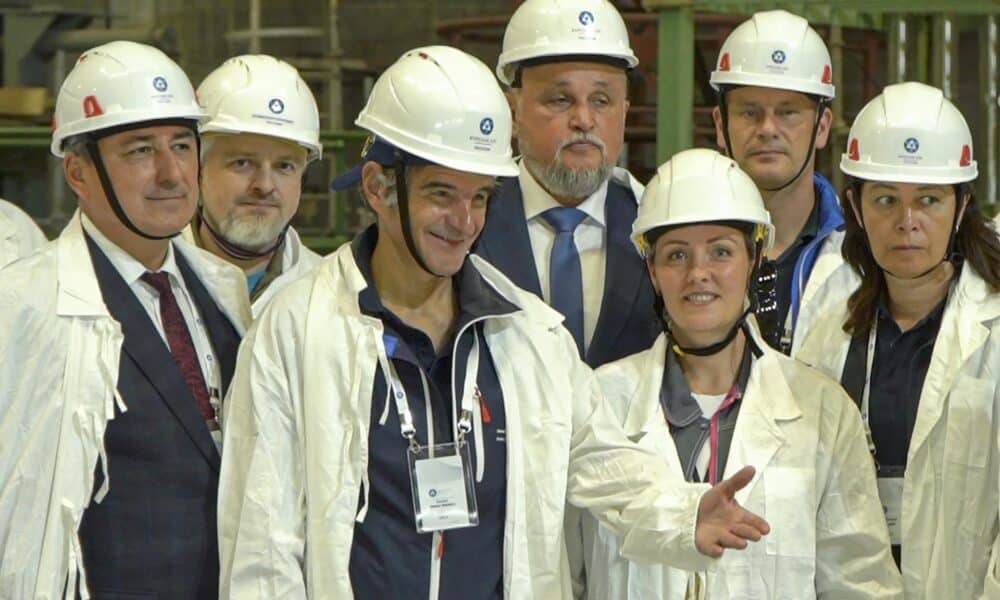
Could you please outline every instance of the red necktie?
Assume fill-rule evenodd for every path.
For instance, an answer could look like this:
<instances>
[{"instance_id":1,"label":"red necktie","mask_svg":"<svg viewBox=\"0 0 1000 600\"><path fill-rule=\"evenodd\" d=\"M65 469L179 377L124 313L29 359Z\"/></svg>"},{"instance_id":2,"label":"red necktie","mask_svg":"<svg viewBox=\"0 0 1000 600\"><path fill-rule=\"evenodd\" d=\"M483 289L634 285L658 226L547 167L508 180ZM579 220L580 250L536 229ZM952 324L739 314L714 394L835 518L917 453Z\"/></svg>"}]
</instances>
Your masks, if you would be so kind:
<instances>
[{"instance_id":1,"label":"red necktie","mask_svg":"<svg viewBox=\"0 0 1000 600\"><path fill-rule=\"evenodd\" d=\"M201 412L206 421L214 422L215 416L193 342L189 330L170 285L167 272L151 273L147 272L141 276L142 280L156 289L159 295L159 308L163 326L171 353L187 384L198 404Z\"/></svg>"}]
</instances>

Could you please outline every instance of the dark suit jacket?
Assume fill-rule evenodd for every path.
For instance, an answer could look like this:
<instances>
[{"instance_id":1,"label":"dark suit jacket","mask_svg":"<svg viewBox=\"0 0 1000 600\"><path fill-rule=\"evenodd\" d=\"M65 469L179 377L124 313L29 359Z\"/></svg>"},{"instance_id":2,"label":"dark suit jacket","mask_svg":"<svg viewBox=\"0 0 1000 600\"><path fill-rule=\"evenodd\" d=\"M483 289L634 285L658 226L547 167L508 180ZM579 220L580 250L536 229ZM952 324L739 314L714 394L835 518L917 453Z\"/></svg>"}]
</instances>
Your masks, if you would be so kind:
<instances>
[{"instance_id":1,"label":"dark suit jacket","mask_svg":"<svg viewBox=\"0 0 1000 600\"><path fill-rule=\"evenodd\" d=\"M104 441L108 456L110 489L101 503L91 503L84 513L79 531L89 588L95 600L216 600L219 574L216 517L216 506L220 457L195 400L163 340L140 303L99 247L87 238L92 260L107 308L122 327L124 335L117 389L129 409L109 422ZM174 253L185 282L207 328L220 369L224 390L228 385L234 370L239 335L179 253ZM95 491L104 480L99 464Z\"/></svg>"},{"instance_id":2,"label":"dark suit jacket","mask_svg":"<svg viewBox=\"0 0 1000 600\"><path fill-rule=\"evenodd\" d=\"M653 311L653 292L646 267L629 238L632 225L637 213L637 202L630 189L613 180L609 182L606 203L607 250L603 299L595 331L584 358L590 366L595 367L650 348L660 330ZM531 248L521 190L517 178L504 178L490 203L486 225L477 244L476 253L492 263L517 285L542 297L537 269ZM551 274L556 281L559 274Z\"/></svg>"}]
</instances>

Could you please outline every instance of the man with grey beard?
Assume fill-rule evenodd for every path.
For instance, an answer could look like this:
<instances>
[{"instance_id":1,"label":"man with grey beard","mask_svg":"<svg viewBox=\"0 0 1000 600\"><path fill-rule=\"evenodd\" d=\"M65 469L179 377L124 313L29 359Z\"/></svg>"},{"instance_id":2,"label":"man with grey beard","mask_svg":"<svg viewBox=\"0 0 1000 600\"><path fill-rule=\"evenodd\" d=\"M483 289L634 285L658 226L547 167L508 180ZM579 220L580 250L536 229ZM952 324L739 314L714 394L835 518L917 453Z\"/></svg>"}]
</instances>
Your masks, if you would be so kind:
<instances>
[{"instance_id":1,"label":"man with grey beard","mask_svg":"<svg viewBox=\"0 0 1000 600\"><path fill-rule=\"evenodd\" d=\"M584 360L593 368L650 347L658 330L653 309L653 294L644 264L628 240L643 188L628 172L615 166L622 150L627 109L627 72L638 64L621 14L606 0L526 0L513 15L507 27L497 69L498 78L509 87L507 94L514 118L514 133L520 153L520 176L503 180L490 204L490 215L476 250L521 287L537 294L565 316L564 324L573 335Z\"/></svg>"},{"instance_id":2,"label":"man with grey beard","mask_svg":"<svg viewBox=\"0 0 1000 600\"><path fill-rule=\"evenodd\" d=\"M290 222L299 204L304 171L309 162L320 157L318 110L313 95L294 67L273 57L262 55L246 55L229 59L207 77L198 88L199 101L209 116L199 127L202 138L202 203L188 233L200 247L243 269L247 278L254 318L277 291L318 264L320 256L303 246Z\"/></svg>"}]
</instances>

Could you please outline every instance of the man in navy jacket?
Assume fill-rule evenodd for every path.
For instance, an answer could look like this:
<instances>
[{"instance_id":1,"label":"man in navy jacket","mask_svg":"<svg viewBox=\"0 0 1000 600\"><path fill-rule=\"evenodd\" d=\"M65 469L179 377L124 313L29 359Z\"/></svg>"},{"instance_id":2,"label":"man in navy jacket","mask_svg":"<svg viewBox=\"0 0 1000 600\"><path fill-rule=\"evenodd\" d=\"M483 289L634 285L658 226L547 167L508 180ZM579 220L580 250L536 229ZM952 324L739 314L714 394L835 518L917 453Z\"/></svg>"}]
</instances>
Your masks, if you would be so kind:
<instances>
[{"instance_id":1,"label":"man in navy jacket","mask_svg":"<svg viewBox=\"0 0 1000 600\"><path fill-rule=\"evenodd\" d=\"M514 133L521 154L518 177L503 179L490 205L490 217L476 249L522 288L532 291L562 313L585 361L593 368L650 347L658 331L653 310L653 294L643 262L628 240L643 187L625 170L615 167L622 149L627 109L627 71L637 65L621 15L607 0L582 0L571 3L548 0L526 0L513 15L507 27L497 70L500 80L509 87L508 98L514 116Z\"/></svg>"}]
</instances>

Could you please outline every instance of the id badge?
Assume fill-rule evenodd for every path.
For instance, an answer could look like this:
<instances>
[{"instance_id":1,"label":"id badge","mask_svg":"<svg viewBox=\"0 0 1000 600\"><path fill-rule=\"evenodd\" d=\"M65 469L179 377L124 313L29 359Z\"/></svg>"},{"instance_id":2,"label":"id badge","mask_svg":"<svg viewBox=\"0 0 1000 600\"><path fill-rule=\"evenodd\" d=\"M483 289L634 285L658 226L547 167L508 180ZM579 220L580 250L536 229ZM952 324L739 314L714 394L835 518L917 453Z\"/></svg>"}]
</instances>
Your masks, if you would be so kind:
<instances>
[{"instance_id":1,"label":"id badge","mask_svg":"<svg viewBox=\"0 0 1000 600\"><path fill-rule=\"evenodd\" d=\"M408 450L407 453L415 518L418 534L479 525L479 518L468 442L438 444L433 446L420 446L415 450Z\"/></svg>"},{"instance_id":2,"label":"id badge","mask_svg":"<svg viewBox=\"0 0 1000 600\"><path fill-rule=\"evenodd\" d=\"M904 467L883 467L879 469L877 483L879 496L886 519L892 545L901 545L901 512L904 476Z\"/></svg>"}]
</instances>

